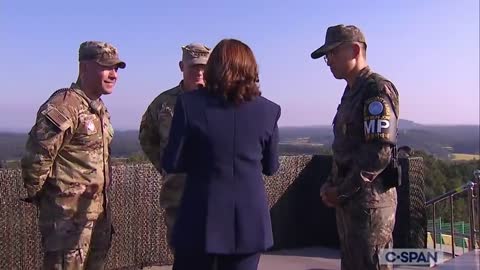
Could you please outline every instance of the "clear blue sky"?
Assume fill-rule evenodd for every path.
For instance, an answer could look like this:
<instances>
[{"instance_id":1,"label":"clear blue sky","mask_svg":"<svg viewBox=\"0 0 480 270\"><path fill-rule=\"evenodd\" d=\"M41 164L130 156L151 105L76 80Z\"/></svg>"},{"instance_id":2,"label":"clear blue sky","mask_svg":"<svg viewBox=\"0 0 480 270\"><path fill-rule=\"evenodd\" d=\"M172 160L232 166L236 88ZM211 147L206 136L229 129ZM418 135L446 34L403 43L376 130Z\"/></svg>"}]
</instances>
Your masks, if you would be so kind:
<instances>
[{"instance_id":1,"label":"clear blue sky","mask_svg":"<svg viewBox=\"0 0 480 270\"><path fill-rule=\"evenodd\" d=\"M208 1L91 1L32 1L2 1L0 11L1 47L0 78L1 99L0 104L0 130L27 131L34 122L36 110L54 90L67 86L76 79L78 70L77 54L79 44L86 40L101 40L113 43L119 50L121 56L127 63L127 69L120 71L118 83L113 94L104 98L112 115L112 122L117 129L137 129L142 115L151 100L161 92L176 85L182 77L177 65L181 55L180 46L192 42L202 42L212 47L223 38L237 38L248 44L254 52L260 67L261 89L264 95L282 106L281 126L319 125L330 124L345 85L344 81L335 80L322 60L311 60L310 52L323 44L327 27L341 23L358 25L367 37L369 65L376 71L391 79L400 91L401 117L425 124L479 124L479 0L335 1L331 0L291 1Z\"/></svg>"}]
</instances>

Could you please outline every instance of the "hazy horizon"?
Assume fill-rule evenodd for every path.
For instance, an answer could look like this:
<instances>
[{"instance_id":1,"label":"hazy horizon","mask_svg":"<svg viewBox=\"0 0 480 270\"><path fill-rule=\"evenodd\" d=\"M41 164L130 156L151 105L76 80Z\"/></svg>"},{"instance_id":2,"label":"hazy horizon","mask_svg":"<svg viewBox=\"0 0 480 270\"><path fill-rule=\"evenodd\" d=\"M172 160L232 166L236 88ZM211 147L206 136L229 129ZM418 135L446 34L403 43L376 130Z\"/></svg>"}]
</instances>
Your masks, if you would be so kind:
<instances>
[{"instance_id":1,"label":"hazy horizon","mask_svg":"<svg viewBox=\"0 0 480 270\"><path fill-rule=\"evenodd\" d=\"M242 40L252 48L260 68L260 82L263 95L282 106L281 127L304 126L330 126L345 85L344 81L335 80L323 60L311 60L310 53L323 44L327 27L337 24L354 24L360 27L366 36L368 47L367 55L369 64L373 70L389 78L398 88L400 95L400 117L424 125L480 125L479 93L479 0L376 1L360 2L351 0L329 1L308 0L285 3L246 0L241 2L209 1L200 3L193 1L158 2L151 0L119 3L84 0L81 4L54 0L40 2L10 1L3 3L0 20L2 63L0 67L0 88L2 92L0 103L0 131L27 132L34 123L37 109L56 89L66 87L76 80L78 69L78 45L85 40L101 40L110 42L118 48L122 59L126 61L128 68L119 72L119 79L113 94L103 97L112 116L112 123L117 130L137 130L143 113L152 100L161 92L177 85L182 78L177 64L181 56L181 46L193 42L202 42L211 48L223 38L236 38Z\"/></svg>"},{"instance_id":2,"label":"hazy horizon","mask_svg":"<svg viewBox=\"0 0 480 270\"><path fill-rule=\"evenodd\" d=\"M477 124L425 124L412 121L415 124L419 125L419 128L424 127L475 127L479 125ZM330 128L333 126L330 124L320 124L316 125L279 125L279 128ZM22 128L14 129L10 129L6 128L4 129L0 128L0 133L24 133L29 131L31 127L29 127L24 129ZM131 128L115 128L116 131L138 131L138 128L133 127ZM410 121L412 120L400 119L406 121ZM480 126L479 129L480 131Z\"/></svg>"}]
</instances>

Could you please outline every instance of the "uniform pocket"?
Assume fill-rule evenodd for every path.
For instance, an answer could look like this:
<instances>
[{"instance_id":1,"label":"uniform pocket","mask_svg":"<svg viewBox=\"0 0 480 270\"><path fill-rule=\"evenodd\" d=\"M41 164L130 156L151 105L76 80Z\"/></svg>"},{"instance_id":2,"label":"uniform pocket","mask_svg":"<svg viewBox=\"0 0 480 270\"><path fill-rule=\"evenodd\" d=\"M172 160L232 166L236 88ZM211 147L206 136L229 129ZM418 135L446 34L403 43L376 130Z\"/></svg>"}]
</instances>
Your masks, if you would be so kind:
<instances>
[{"instance_id":1,"label":"uniform pocket","mask_svg":"<svg viewBox=\"0 0 480 270\"><path fill-rule=\"evenodd\" d=\"M102 137L102 129L101 125L100 120L96 115L81 115L79 123L75 132L73 140L72 138L72 143L88 147L92 150L96 148L100 148L102 144L101 135Z\"/></svg>"}]
</instances>

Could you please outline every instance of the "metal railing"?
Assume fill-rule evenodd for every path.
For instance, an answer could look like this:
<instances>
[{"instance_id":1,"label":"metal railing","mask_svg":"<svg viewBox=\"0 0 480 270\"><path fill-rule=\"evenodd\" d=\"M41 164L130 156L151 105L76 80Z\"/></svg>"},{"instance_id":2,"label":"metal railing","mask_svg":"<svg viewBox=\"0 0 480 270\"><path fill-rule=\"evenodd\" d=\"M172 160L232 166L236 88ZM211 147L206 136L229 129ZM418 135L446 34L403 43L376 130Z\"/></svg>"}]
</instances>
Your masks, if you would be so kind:
<instances>
[{"instance_id":1,"label":"metal railing","mask_svg":"<svg viewBox=\"0 0 480 270\"><path fill-rule=\"evenodd\" d=\"M450 207L450 230L451 238L452 258L456 257L455 248L454 214L454 197L458 196L467 192L468 194L468 212L470 225L469 242L469 250L475 249L476 243L476 235L479 231L474 228L476 228L475 223L480 224L480 215L478 214L480 210L480 202L479 198L480 194L480 170L474 170L474 179L463 185L462 186L430 200L426 202L426 207L432 206L433 221L432 234L433 248L436 249L436 205L439 203L448 199ZM478 208L475 212L475 205L478 204Z\"/></svg>"}]
</instances>

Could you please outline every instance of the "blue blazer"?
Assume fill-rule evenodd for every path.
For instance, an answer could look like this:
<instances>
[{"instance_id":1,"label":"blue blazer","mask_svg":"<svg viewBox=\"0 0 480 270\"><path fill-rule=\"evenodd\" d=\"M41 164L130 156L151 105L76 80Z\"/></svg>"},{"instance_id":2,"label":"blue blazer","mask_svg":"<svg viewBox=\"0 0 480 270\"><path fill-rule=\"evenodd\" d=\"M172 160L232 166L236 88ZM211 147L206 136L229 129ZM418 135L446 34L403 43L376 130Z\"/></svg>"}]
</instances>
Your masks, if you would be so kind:
<instances>
[{"instance_id":1,"label":"blue blazer","mask_svg":"<svg viewBox=\"0 0 480 270\"><path fill-rule=\"evenodd\" d=\"M163 157L163 168L168 173L187 173L187 179L185 188L173 233L172 243L174 248L179 251L230 254L250 253L263 251L273 246L273 241L270 216L262 173L266 175L272 175L279 169L278 152L278 142L279 138L277 122L281 112L280 106L260 96L251 101L236 106L227 102L221 97L210 93L204 88L181 95L178 99L175 108L168 142Z\"/></svg>"}]
</instances>

